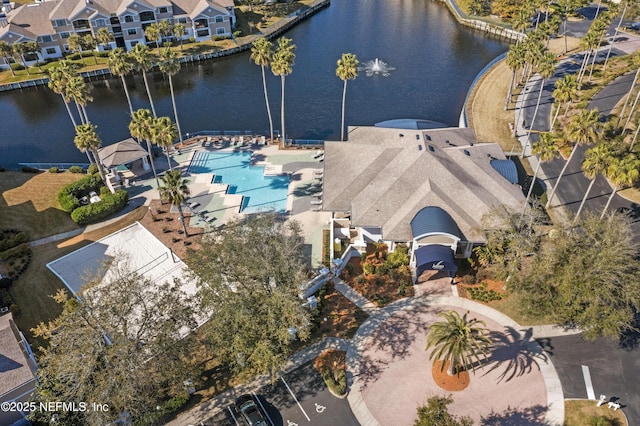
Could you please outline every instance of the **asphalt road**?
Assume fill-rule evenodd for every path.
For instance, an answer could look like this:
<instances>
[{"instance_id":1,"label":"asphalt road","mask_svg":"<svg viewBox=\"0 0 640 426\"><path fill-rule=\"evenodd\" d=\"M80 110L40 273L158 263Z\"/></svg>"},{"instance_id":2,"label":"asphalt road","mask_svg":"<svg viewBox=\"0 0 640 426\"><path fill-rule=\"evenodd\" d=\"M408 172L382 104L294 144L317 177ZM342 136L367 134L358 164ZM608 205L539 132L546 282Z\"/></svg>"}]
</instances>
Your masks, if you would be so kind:
<instances>
[{"instance_id":1,"label":"asphalt road","mask_svg":"<svg viewBox=\"0 0 640 426\"><path fill-rule=\"evenodd\" d=\"M539 94L541 83L540 79L530 83L524 101L524 109L519 120L524 120L525 127L537 131L530 134L530 144L540 139L537 132L549 131L552 117L551 112L553 101L552 94L556 80L569 73L577 73L583 60L583 54L575 54L559 65L554 76L544 82L540 105L534 121L534 113ZM590 182L582 173L581 166L587 146L580 146L568 167L557 191L553 205L561 205L574 213L578 210L581 201ZM631 73L617 79L594 96L589 104L588 109L597 108L601 113L603 122L610 114L612 109L625 95L631 86L635 73ZM598 176L585 205L585 211L591 211L598 214L602 212L613 189L603 177ZM636 239L640 241L640 206L616 195L610 204L609 211L626 209L632 213L632 225ZM548 180L545 183L548 190L554 185L566 160L560 158L542 164L541 168ZM589 19L577 22L570 22L568 31L577 36L590 25ZM606 48L597 55L597 61L603 61L606 56ZM587 16L595 15L595 7L584 9ZM619 55L625 53L614 48L611 55ZM613 27L610 32L614 32Z\"/></svg>"},{"instance_id":2,"label":"asphalt road","mask_svg":"<svg viewBox=\"0 0 640 426\"><path fill-rule=\"evenodd\" d=\"M285 375L274 383L263 387L256 394L266 411L273 426L301 426L305 425L322 426L355 426L359 425L351 410L347 399L340 399L333 396L327 389L322 379L311 363L307 363L301 367ZM236 426L234 407L226 407L224 411L206 420L203 425ZM240 420L239 424L244 425Z\"/></svg>"},{"instance_id":3,"label":"asphalt road","mask_svg":"<svg viewBox=\"0 0 640 426\"><path fill-rule=\"evenodd\" d=\"M588 367L595 399L604 394L608 401L613 399L620 403L631 425L640 425L640 350L637 346L640 342L640 334L636 333L627 336L624 347L619 341L615 340L600 338L592 342L586 341L579 335L558 337L538 340L550 356L560 378L565 398L587 399L587 389L583 372L583 366Z\"/></svg>"}]
</instances>

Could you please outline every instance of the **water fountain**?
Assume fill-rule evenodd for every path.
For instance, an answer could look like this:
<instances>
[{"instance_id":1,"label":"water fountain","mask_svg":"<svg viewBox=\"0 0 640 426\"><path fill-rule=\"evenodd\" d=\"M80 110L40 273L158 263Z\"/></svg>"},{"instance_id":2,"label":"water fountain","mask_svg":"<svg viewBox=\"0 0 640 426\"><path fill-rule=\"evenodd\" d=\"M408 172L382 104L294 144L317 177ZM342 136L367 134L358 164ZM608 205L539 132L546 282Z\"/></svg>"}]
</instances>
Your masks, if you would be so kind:
<instances>
[{"instance_id":1,"label":"water fountain","mask_svg":"<svg viewBox=\"0 0 640 426\"><path fill-rule=\"evenodd\" d=\"M391 71L395 69L394 67L390 67L387 63L382 61L378 58L374 58L376 59L364 62L362 66L357 68L360 71L364 71L367 77L370 77L374 75L381 75L385 77L389 76Z\"/></svg>"}]
</instances>

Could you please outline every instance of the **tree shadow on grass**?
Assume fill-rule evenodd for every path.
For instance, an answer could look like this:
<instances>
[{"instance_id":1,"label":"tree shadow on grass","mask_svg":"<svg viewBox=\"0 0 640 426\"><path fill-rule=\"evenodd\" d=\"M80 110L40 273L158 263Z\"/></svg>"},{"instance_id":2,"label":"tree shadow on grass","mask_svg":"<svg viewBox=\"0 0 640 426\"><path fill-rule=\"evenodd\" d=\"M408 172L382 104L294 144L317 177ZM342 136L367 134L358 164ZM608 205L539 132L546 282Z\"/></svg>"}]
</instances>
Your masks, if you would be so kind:
<instances>
[{"instance_id":1,"label":"tree shadow on grass","mask_svg":"<svg viewBox=\"0 0 640 426\"><path fill-rule=\"evenodd\" d=\"M503 369L500 373L498 383L503 381L507 382L517 377L530 373L537 362L541 361L547 363L548 357L542 348L532 337L532 328L527 329L522 335L518 330L511 327L505 327L505 332L491 332L489 336L492 341L492 351L491 355L485 364L488 369L483 375Z\"/></svg>"},{"instance_id":2,"label":"tree shadow on grass","mask_svg":"<svg viewBox=\"0 0 640 426\"><path fill-rule=\"evenodd\" d=\"M482 417L480 423L481 426L548 426L549 424L545 418L548 408L540 405L534 405L536 406L517 409L509 407L503 413L495 413L493 412L486 417Z\"/></svg>"}]
</instances>

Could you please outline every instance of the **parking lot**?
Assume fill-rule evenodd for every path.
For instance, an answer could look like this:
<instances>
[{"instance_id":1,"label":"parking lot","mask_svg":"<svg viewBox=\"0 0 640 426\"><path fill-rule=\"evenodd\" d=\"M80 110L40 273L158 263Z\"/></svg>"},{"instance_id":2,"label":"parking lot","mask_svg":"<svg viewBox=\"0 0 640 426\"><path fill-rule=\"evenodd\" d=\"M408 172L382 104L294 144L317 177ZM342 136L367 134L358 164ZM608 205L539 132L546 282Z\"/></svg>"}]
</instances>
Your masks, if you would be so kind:
<instances>
[{"instance_id":1,"label":"parking lot","mask_svg":"<svg viewBox=\"0 0 640 426\"><path fill-rule=\"evenodd\" d=\"M359 425L350 408L347 400L334 397L327 389L322 379L311 363L307 363L301 367L283 376L272 385L268 385L258 390L255 395L265 411L273 426L328 425L355 426ZM236 426L244 424L240 418L236 419L237 415L233 407L229 406L222 412L204 422L204 425Z\"/></svg>"}]
</instances>

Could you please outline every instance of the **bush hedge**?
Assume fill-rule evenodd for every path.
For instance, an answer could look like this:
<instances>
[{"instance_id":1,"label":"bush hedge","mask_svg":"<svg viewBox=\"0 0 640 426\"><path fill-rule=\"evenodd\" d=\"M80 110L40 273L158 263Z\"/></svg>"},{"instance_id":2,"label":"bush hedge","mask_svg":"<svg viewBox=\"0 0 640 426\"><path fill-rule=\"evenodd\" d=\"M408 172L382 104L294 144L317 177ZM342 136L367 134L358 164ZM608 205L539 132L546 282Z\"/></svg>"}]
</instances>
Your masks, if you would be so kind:
<instances>
[{"instance_id":1,"label":"bush hedge","mask_svg":"<svg viewBox=\"0 0 640 426\"><path fill-rule=\"evenodd\" d=\"M58 200L63 210L67 212L71 212L80 207L80 203L79 199L92 191L98 191L103 184L99 176L93 175L87 175L87 176L62 188L58 194Z\"/></svg>"},{"instance_id":2,"label":"bush hedge","mask_svg":"<svg viewBox=\"0 0 640 426\"><path fill-rule=\"evenodd\" d=\"M52 167L48 169L49 172L55 174L59 173L59 168L55 166Z\"/></svg>"},{"instance_id":3,"label":"bush hedge","mask_svg":"<svg viewBox=\"0 0 640 426\"><path fill-rule=\"evenodd\" d=\"M328 388L335 394L341 396L346 394L347 388L347 380L346 371L341 369L337 373L337 377L334 377L334 373L329 369L324 369L321 374L324 381Z\"/></svg>"},{"instance_id":4,"label":"bush hedge","mask_svg":"<svg viewBox=\"0 0 640 426\"><path fill-rule=\"evenodd\" d=\"M87 173L92 175L98 173L98 166L95 164L91 164L88 168Z\"/></svg>"},{"instance_id":5,"label":"bush hedge","mask_svg":"<svg viewBox=\"0 0 640 426\"><path fill-rule=\"evenodd\" d=\"M30 250L27 244L23 243L19 245L9 249L0 252L0 260L4 260L3 261L7 260L12 257L21 255L25 252Z\"/></svg>"},{"instance_id":6,"label":"bush hedge","mask_svg":"<svg viewBox=\"0 0 640 426\"><path fill-rule=\"evenodd\" d=\"M76 174L83 173L83 168L79 166L72 166L67 170L71 173L75 173Z\"/></svg>"},{"instance_id":7,"label":"bush hedge","mask_svg":"<svg viewBox=\"0 0 640 426\"><path fill-rule=\"evenodd\" d=\"M0 252L10 249L28 241L28 235L24 232L18 232L11 236L6 236L6 233L0 240Z\"/></svg>"},{"instance_id":8,"label":"bush hedge","mask_svg":"<svg viewBox=\"0 0 640 426\"><path fill-rule=\"evenodd\" d=\"M81 225L95 222L111 215L123 209L127 203L128 199L128 194L126 190L120 190L113 194L109 194L103 197L100 202L90 204L85 206L81 206L77 208L70 214L73 221Z\"/></svg>"}]
</instances>

